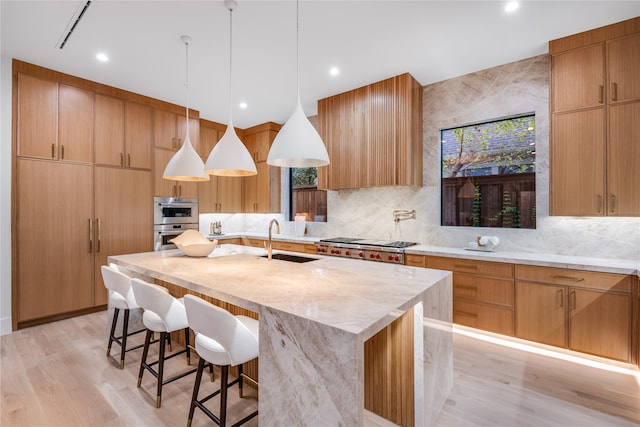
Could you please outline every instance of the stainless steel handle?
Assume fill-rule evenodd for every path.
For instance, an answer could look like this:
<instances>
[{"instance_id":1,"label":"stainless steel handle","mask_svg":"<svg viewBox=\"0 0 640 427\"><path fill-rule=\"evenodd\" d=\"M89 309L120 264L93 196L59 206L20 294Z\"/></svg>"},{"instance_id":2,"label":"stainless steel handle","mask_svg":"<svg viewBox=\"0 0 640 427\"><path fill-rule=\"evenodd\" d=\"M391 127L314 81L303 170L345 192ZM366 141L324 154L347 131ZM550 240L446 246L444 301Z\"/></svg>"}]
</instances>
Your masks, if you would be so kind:
<instances>
[{"instance_id":1,"label":"stainless steel handle","mask_svg":"<svg viewBox=\"0 0 640 427\"><path fill-rule=\"evenodd\" d=\"M176 148L176 137L173 137L171 141L171 146L172 148Z\"/></svg>"},{"instance_id":2,"label":"stainless steel handle","mask_svg":"<svg viewBox=\"0 0 640 427\"><path fill-rule=\"evenodd\" d=\"M64 160L65 151L64 149L64 145L62 145L61 148L61 159Z\"/></svg>"},{"instance_id":3,"label":"stainless steel handle","mask_svg":"<svg viewBox=\"0 0 640 427\"><path fill-rule=\"evenodd\" d=\"M617 101L617 83L613 82L611 86L612 95L611 97L612 101Z\"/></svg>"},{"instance_id":4,"label":"stainless steel handle","mask_svg":"<svg viewBox=\"0 0 640 427\"><path fill-rule=\"evenodd\" d=\"M89 231L89 252L90 254L93 250L93 223L92 219L88 219Z\"/></svg>"},{"instance_id":5,"label":"stainless steel handle","mask_svg":"<svg viewBox=\"0 0 640 427\"><path fill-rule=\"evenodd\" d=\"M177 197L177 186L175 183L172 187L172 195L173 197Z\"/></svg>"},{"instance_id":6,"label":"stainless steel handle","mask_svg":"<svg viewBox=\"0 0 640 427\"><path fill-rule=\"evenodd\" d=\"M128 165L126 166L131 167L131 156L129 153L127 156L128 160Z\"/></svg>"},{"instance_id":7,"label":"stainless steel handle","mask_svg":"<svg viewBox=\"0 0 640 427\"><path fill-rule=\"evenodd\" d=\"M124 157L123 153L120 153L120 164L123 168L124 166Z\"/></svg>"},{"instance_id":8,"label":"stainless steel handle","mask_svg":"<svg viewBox=\"0 0 640 427\"><path fill-rule=\"evenodd\" d=\"M180 185L178 185L178 197L181 197L182 195L182 186Z\"/></svg>"},{"instance_id":9,"label":"stainless steel handle","mask_svg":"<svg viewBox=\"0 0 640 427\"><path fill-rule=\"evenodd\" d=\"M52 159L55 158L55 145L53 142L51 145L51 157Z\"/></svg>"},{"instance_id":10,"label":"stainless steel handle","mask_svg":"<svg viewBox=\"0 0 640 427\"><path fill-rule=\"evenodd\" d=\"M97 233L96 252L97 253L101 252L100 251L101 241L101 221L100 219L96 219Z\"/></svg>"},{"instance_id":11,"label":"stainless steel handle","mask_svg":"<svg viewBox=\"0 0 640 427\"><path fill-rule=\"evenodd\" d=\"M598 103L603 103L604 101L604 87L603 85L599 85L598 94Z\"/></svg>"},{"instance_id":12,"label":"stainless steel handle","mask_svg":"<svg viewBox=\"0 0 640 427\"><path fill-rule=\"evenodd\" d=\"M617 202L616 197L614 194L611 194L611 214L615 214L616 206Z\"/></svg>"}]
</instances>

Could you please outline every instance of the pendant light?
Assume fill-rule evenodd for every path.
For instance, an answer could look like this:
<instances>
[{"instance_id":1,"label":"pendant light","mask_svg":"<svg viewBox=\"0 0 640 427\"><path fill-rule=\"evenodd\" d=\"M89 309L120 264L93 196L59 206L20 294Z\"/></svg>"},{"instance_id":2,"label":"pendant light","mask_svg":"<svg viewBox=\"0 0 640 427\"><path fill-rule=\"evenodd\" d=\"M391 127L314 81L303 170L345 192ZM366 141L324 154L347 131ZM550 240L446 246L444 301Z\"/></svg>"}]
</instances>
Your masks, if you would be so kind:
<instances>
[{"instance_id":1,"label":"pendant light","mask_svg":"<svg viewBox=\"0 0 640 427\"><path fill-rule=\"evenodd\" d=\"M205 171L209 175L238 177L256 175L257 171L256 166L251 155L236 133L232 120L232 18L233 11L237 6L237 2L233 0L225 0L224 4L230 13L230 37L229 60L229 121L224 135L211 151L206 162Z\"/></svg>"},{"instance_id":2,"label":"pendant light","mask_svg":"<svg viewBox=\"0 0 640 427\"><path fill-rule=\"evenodd\" d=\"M166 167L163 174L163 178L168 180L185 181L209 181L210 177L204 171L204 163L191 144L189 134L189 114L188 65L188 48L192 38L186 34L180 37L186 48L186 80L187 94L186 117L186 136L183 145L172 157Z\"/></svg>"},{"instance_id":3,"label":"pendant light","mask_svg":"<svg viewBox=\"0 0 640 427\"><path fill-rule=\"evenodd\" d=\"M292 114L276 136L268 154L267 161L268 165L283 167L317 167L329 164L329 157L325 146L319 134L304 113L300 100L299 77L299 1L296 1L296 66L297 100Z\"/></svg>"}]
</instances>

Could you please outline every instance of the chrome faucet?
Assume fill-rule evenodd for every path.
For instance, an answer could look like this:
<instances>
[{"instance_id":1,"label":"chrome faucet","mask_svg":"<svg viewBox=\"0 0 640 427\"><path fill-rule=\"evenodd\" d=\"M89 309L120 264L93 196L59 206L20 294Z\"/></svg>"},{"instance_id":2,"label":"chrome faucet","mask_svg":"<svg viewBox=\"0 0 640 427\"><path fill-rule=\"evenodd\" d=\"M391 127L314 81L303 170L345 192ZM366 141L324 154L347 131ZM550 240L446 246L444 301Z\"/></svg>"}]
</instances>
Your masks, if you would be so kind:
<instances>
[{"instance_id":1,"label":"chrome faucet","mask_svg":"<svg viewBox=\"0 0 640 427\"><path fill-rule=\"evenodd\" d=\"M268 243L267 248L268 256L268 260L272 260L272 227L275 222L276 228L276 233L280 234L280 230L278 221L275 218L270 221L268 231Z\"/></svg>"}]
</instances>

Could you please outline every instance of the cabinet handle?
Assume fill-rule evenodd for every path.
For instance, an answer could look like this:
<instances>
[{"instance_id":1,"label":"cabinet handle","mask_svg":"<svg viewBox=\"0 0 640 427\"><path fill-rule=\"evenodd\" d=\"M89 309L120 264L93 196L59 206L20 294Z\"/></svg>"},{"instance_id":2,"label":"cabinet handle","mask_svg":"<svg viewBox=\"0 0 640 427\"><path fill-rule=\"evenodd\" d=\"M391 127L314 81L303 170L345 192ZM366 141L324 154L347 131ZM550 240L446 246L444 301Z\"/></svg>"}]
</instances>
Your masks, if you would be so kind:
<instances>
[{"instance_id":1,"label":"cabinet handle","mask_svg":"<svg viewBox=\"0 0 640 427\"><path fill-rule=\"evenodd\" d=\"M128 161L128 167L131 167L131 155L129 154L127 155Z\"/></svg>"},{"instance_id":2,"label":"cabinet handle","mask_svg":"<svg viewBox=\"0 0 640 427\"><path fill-rule=\"evenodd\" d=\"M61 159L64 160L64 153L65 155L64 145L62 145L61 148Z\"/></svg>"},{"instance_id":3,"label":"cabinet handle","mask_svg":"<svg viewBox=\"0 0 640 427\"><path fill-rule=\"evenodd\" d=\"M182 189L181 185L178 185L178 197L181 197L182 194L181 187Z\"/></svg>"},{"instance_id":4,"label":"cabinet handle","mask_svg":"<svg viewBox=\"0 0 640 427\"><path fill-rule=\"evenodd\" d=\"M615 214L616 205L617 199L616 201L616 196L613 194L611 194L611 214Z\"/></svg>"},{"instance_id":5,"label":"cabinet handle","mask_svg":"<svg viewBox=\"0 0 640 427\"><path fill-rule=\"evenodd\" d=\"M455 285L454 288L467 290L471 290L475 292L477 292L477 288L476 286L460 285Z\"/></svg>"},{"instance_id":6,"label":"cabinet handle","mask_svg":"<svg viewBox=\"0 0 640 427\"><path fill-rule=\"evenodd\" d=\"M53 142L51 145L51 158L54 159L55 157L55 145Z\"/></svg>"},{"instance_id":7,"label":"cabinet handle","mask_svg":"<svg viewBox=\"0 0 640 427\"><path fill-rule=\"evenodd\" d=\"M460 264L456 264L455 263L454 268L462 269L477 270L477 266L473 265L466 265Z\"/></svg>"},{"instance_id":8,"label":"cabinet handle","mask_svg":"<svg viewBox=\"0 0 640 427\"><path fill-rule=\"evenodd\" d=\"M172 195L173 197L177 197L177 185L174 184L172 188Z\"/></svg>"},{"instance_id":9,"label":"cabinet handle","mask_svg":"<svg viewBox=\"0 0 640 427\"><path fill-rule=\"evenodd\" d=\"M570 294L570 310L575 310L576 308L576 291L571 291Z\"/></svg>"},{"instance_id":10,"label":"cabinet handle","mask_svg":"<svg viewBox=\"0 0 640 427\"><path fill-rule=\"evenodd\" d=\"M603 85L599 85L598 97L598 101L599 103L603 103L604 101L604 87Z\"/></svg>"},{"instance_id":11,"label":"cabinet handle","mask_svg":"<svg viewBox=\"0 0 640 427\"><path fill-rule=\"evenodd\" d=\"M93 250L93 223L92 219L88 219L89 231L89 252L90 254Z\"/></svg>"},{"instance_id":12,"label":"cabinet handle","mask_svg":"<svg viewBox=\"0 0 640 427\"><path fill-rule=\"evenodd\" d=\"M617 101L617 83L613 82L611 86L612 94L612 101Z\"/></svg>"},{"instance_id":13,"label":"cabinet handle","mask_svg":"<svg viewBox=\"0 0 640 427\"><path fill-rule=\"evenodd\" d=\"M597 201L598 205L597 209L597 213L602 213L603 209L603 196L599 194L597 197Z\"/></svg>"},{"instance_id":14,"label":"cabinet handle","mask_svg":"<svg viewBox=\"0 0 640 427\"><path fill-rule=\"evenodd\" d=\"M176 139L174 136L171 141L171 146L172 148L176 148Z\"/></svg>"},{"instance_id":15,"label":"cabinet handle","mask_svg":"<svg viewBox=\"0 0 640 427\"><path fill-rule=\"evenodd\" d=\"M559 279L562 280L568 280L576 282L580 282L586 280L583 278L579 278L568 276L558 275L554 275L553 278L557 280Z\"/></svg>"},{"instance_id":16,"label":"cabinet handle","mask_svg":"<svg viewBox=\"0 0 640 427\"><path fill-rule=\"evenodd\" d=\"M97 233L96 249L96 253L98 253L100 252L101 240L101 221L100 219L96 219Z\"/></svg>"},{"instance_id":17,"label":"cabinet handle","mask_svg":"<svg viewBox=\"0 0 640 427\"><path fill-rule=\"evenodd\" d=\"M564 307L564 291L561 289L557 291L557 293L559 296L559 307L562 308Z\"/></svg>"},{"instance_id":18,"label":"cabinet handle","mask_svg":"<svg viewBox=\"0 0 640 427\"><path fill-rule=\"evenodd\" d=\"M455 310L454 314L465 316L476 318L478 317L478 314L466 312L465 311Z\"/></svg>"},{"instance_id":19,"label":"cabinet handle","mask_svg":"<svg viewBox=\"0 0 640 427\"><path fill-rule=\"evenodd\" d=\"M182 144L182 140L181 138L177 138L177 146L174 148L180 148Z\"/></svg>"}]
</instances>

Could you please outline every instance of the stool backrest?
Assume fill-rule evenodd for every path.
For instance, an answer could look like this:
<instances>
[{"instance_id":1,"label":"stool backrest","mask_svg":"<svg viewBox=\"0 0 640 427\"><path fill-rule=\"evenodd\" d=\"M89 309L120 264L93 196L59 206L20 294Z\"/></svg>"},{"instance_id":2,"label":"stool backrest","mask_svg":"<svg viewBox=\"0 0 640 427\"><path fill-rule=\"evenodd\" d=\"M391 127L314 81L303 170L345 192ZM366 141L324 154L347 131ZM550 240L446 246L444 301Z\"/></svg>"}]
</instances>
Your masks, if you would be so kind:
<instances>
[{"instance_id":1,"label":"stool backrest","mask_svg":"<svg viewBox=\"0 0 640 427\"><path fill-rule=\"evenodd\" d=\"M216 341L226 350L232 366L245 362L255 357L257 353L258 343L257 337L252 334L248 328L244 325L229 312L202 299L191 295L185 295L184 299L184 303L187 314L189 325L194 331Z\"/></svg>"},{"instance_id":2,"label":"stool backrest","mask_svg":"<svg viewBox=\"0 0 640 427\"><path fill-rule=\"evenodd\" d=\"M167 292L165 288L147 282L137 278L133 278L131 283L136 300L141 307L146 311L150 311L157 315L165 324L168 330L175 330L187 324L187 320L184 305L178 300Z\"/></svg>"},{"instance_id":3,"label":"stool backrest","mask_svg":"<svg viewBox=\"0 0 640 427\"><path fill-rule=\"evenodd\" d=\"M104 265L100 267L105 287L110 291L115 292L119 294L126 299L130 307L134 308L138 306L132 290L131 281L130 277L122 273L114 267Z\"/></svg>"}]
</instances>

